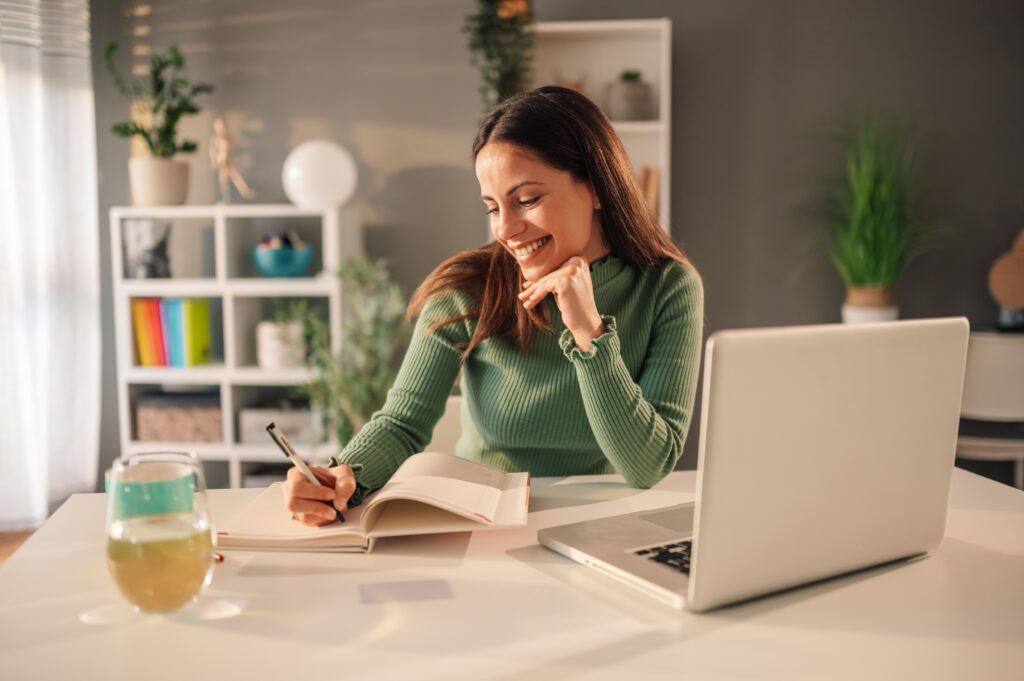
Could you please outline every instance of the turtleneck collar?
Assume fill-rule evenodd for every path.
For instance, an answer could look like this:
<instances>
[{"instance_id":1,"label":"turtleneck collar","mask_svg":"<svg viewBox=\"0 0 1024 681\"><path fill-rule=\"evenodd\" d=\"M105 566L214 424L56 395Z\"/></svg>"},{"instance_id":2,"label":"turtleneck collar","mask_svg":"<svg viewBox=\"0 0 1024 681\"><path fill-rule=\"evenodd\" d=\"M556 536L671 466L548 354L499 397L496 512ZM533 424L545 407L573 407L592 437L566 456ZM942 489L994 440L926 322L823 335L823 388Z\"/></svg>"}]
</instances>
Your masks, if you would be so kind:
<instances>
[{"instance_id":1,"label":"turtleneck collar","mask_svg":"<svg viewBox=\"0 0 1024 681\"><path fill-rule=\"evenodd\" d=\"M595 290L612 279L622 271L626 266L625 262L613 255L609 254L589 264L592 283Z\"/></svg>"}]
</instances>

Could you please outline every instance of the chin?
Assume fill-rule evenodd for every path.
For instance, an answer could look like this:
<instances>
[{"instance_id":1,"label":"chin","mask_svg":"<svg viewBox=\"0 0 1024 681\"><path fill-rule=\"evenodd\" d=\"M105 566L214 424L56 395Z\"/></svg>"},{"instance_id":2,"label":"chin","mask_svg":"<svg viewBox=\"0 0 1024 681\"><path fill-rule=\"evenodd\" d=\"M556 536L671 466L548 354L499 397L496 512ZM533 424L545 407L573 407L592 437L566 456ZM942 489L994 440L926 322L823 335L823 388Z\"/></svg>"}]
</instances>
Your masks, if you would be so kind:
<instances>
[{"instance_id":1,"label":"chin","mask_svg":"<svg viewBox=\"0 0 1024 681\"><path fill-rule=\"evenodd\" d=\"M549 267L543 264L531 264L533 263L523 266L519 266L525 280L531 283L535 282L542 278L554 270L554 267Z\"/></svg>"}]
</instances>

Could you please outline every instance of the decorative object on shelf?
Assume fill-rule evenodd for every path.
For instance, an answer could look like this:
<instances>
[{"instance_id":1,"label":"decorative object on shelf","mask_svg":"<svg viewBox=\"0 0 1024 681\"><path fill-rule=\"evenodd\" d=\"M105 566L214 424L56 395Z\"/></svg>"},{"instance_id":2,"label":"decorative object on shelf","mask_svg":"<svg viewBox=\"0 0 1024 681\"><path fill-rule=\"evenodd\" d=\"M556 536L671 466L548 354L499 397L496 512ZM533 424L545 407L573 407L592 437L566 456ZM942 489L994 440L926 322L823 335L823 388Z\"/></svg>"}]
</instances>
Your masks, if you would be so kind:
<instances>
[{"instance_id":1,"label":"decorative object on shelf","mask_svg":"<svg viewBox=\"0 0 1024 681\"><path fill-rule=\"evenodd\" d=\"M659 211L659 201L660 171L657 166L643 166L640 170L638 177L638 182L647 204L657 217Z\"/></svg>"},{"instance_id":2,"label":"decorative object on shelf","mask_svg":"<svg viewBox=\"0 0 1024 681\"><path fill-rule=\"evenodd\" d=\"M617 121L650 120L654 117L654 109L651 85L643 80L641 72L636 70L626 70L621 73L619 80L609 84L606 91L605 111L610 120Z\"/></svg>"},{"instance_id":3,"label":"decorative object on shelf","mask_svg":"<svg viewBox=\"0 0 1024 681\"><path fill-rule=\"evenodd\" d=\"M308 311L304 314L305 336L309 343L308 366L316 373L312 382L300 387L300 392L309 398L323 412L329 432L333 432L343 447L362 427L373 413L382 407L396 376L401 358L409 338L409 328L405 316L406 300L398 285L392 282L385 263L365 257L342 264L338 274L342 284L346 314L342 321L340 347L342 352L334 352L327 324L315 313Z\"/></svg>"},{"instance_id":4,"label":"decorative object on shelf","mask_svg":"<svg viewBox=\"0 0 1024 681\"><path fill-rule=\"evenodd\" d=\"M893 286L909 262L926 244L927 238L937 232L936 227L924 224L914 215L913 196L914 170L912 150L903 129L893 126L884 126L868 114L853 128L839 137L845 152L845 175L830 188L825 200L824 213L826 233L830 241L829 256L847 288L846 300L842 308L843 322L858 323L894 320L899 314Z\"/></svg>"},{"instance_id":5,"label":"decorative object on shelf","mask_svg":"<svg viewBox=\"0 0 1024 681\"><path fill-rule=\"evenodd\" d=\"M483 81L480 91L487 110L526 88L529 81L534 50L534 42L531 27L533 23L533 14L530 0L477 0L477 13L465 17L463 31L469 35L468 45L471 55L471 64L478 67Z\"/></svg>"},{"instance_id":6,"label":"decorative object on shelf","mask_svg":"<svg viewBox=\"0 0 1024 681\"><path fill-rule=\"evenodd\" d=\"M239 194L244 198L251 199L255 197L255 191L250 188L231 158L231 153L235 143L234 138L228 133L226 123L222 117L218 117L213 122L213 134L209 141L209 154L212 169L216 171L218 176L218 185L222 203L231 204L231 199L229 182L234 185Z\"/></svg>"},{"instance_id":7,"label":"decorative object on shelf","mask_svg":"<svg viewBox=\"0 0 1024 681\"><path fill-rule=\"evenodd\" d=\"M217 392L196 391L171 393L161 392L140 394L135 400L137 439L144 442L218 442L222 441L220 397Z\"/></svg>"},{"instance_id":8,"label":"decorative object on shelf","mask_svg":"<svg viewBox=\"0 0 1024 681\"><path fill-rule=\"evenodd\" d=\"M291 369L303 366L303 355L302 351L303 337L303 326L301 321L281 322L265 320L256 324L256 338L257 364L261 369L272 370Z\"/></svg>"},{"instance_id":9,"label":"decorative object on shelf","mask_svg":"<svg viewBox=\"0 0 1024 681\"><path fill-rule=\"evenodd\" d=\"M267 438L266 425L272 421L291 442L315 442L320 434L315 430L313 413L307 405L297 405L288 400L263 403L259 406L244 407L239 410L239 442L245 444L266 444Z\"/></svg>"},{"instance_id":10,"label":"decorative object on shelf","mask_svg":"<svg viewBox=\"0 0 1024 681\"><path fill-rule=\"evenodd\" d=\"M125 221L123 233L123 246L124 270L126 277L134 279L167 278L171 276L168 243L172 224L146 219Z\"/></svg>"},{"instance_id":11,"label":"decorative object on shelf","mask_svg":"<svg viewBox=\"0 0 1024 681\"><path fill-rule=\"evenodd\" d=\"M357 182L357 168L352 156L343 148L333 141L318 139L305 142L294 148L287 156L282 169L282 182L285 193L293 204L302 209L320 210L343 205L353 196Z\"/></svg>"},{"instance_id":12,"label":"decorative object on shelf","mask_svg":"<svg viewBox=\"0 0 1024 681\"><path fill-rule=\"evenodd\" d=\"M181 74L185 67L185 59L177 44L172 44L166 54L158 52L151 54L148 77L136 79L130 85L121 77L114 60L119 47L117 43L110 43L106 50L106 64L118 91L132 102L132 120L115 124L111 130L116 136L128 139L138 136L144 140L150 156L134 156L129 161L129 172L133 201L136 206L180 205L186 202L188 186L188 163L172 159L178 153L196 152L197 144L190 140L177 141L177 128L182 116L198 114L201 110L193 98L213 91L211 84L192 83Z\"/></svg>"},{"instance_id":13,"label":"decorative object on shelf","mask_svg":"<svg viewBox=\"0 0 1024 681\"><path fill-rule=\"evenodd\" d=\"M1024 332L1024 230L1021 230L1009 251L999 256L995 261L989 272L989 289L992 296L1000 306L999 318L997 324L997 329L1003 331Z\"/></svg>"},{"instance_id":14,"label":"decorative object on shelf","mask_svg":"<svg viewBox=\"0 0 1024 681\"><path fill-rule=\"evenodd\" d=\"M274 319L259 321L256 326L256 346L257 364L261 369L272 370L293 369L303 366L306 353L303 321L308 315L308 306L303 299L287 305L279 301L274 302L275 311ZM266 439L265 431L262 435L262 441Z\"/></svg>"},{"instance_id":15,"label":"decorative object on shelf","mask_svg":"<svg viewBox=\"0 0 1024 681\"><path fill-rule=\"evenodd\" d=\"M301 239L295 231L291 230L286 234L268 234L264 236L260 243L253 247L252 254L253 262L260 273L267 277L282 278L299 277L304 275L309 269L313 260L313 249Z\"/></svg>"}]
</instances>

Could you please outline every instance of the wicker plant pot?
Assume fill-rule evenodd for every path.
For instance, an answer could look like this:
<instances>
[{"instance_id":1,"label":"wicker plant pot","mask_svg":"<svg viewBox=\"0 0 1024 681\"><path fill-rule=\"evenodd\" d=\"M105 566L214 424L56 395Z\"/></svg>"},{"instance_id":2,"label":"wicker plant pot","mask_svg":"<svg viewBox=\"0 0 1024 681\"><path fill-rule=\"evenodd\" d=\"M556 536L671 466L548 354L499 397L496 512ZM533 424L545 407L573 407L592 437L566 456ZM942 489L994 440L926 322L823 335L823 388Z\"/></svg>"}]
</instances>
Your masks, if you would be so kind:
<instances>
[{"instance_id":1,"label":"wicker plant pot","mask_svg":"<svg viewBox=\"0 0 1024 681\"><path fill-rule=\"evenodd\" d=\"M870 323L897 320L899 311L894 291L890 288L881 286L868 286L864 287L852 287L847 290L847 295L842 308L842 321L849 324Z\"/></svg>"}]
</instances>

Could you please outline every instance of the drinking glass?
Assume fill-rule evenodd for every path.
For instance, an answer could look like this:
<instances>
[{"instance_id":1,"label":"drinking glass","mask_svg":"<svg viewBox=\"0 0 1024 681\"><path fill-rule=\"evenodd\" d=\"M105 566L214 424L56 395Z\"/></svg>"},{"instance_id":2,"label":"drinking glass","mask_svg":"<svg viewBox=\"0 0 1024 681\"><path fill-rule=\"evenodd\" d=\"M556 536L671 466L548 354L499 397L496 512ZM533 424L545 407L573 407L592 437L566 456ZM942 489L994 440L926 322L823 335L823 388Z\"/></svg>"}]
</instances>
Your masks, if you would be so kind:
<instances>
[{"instance_id":1,"label":"drinking glass","mask_svg":"<svg viewBox=\"0 0 1024 681\"><path fill-rule=\"evenodd\" d=\"M201 463L193 453L157 452L136 455L116 461L111 471L107 494L107 555L109 571L121 594L140 611L148 613L172 612L194 601L211 580L214 560L211 528L207 509L206 486Z\"/></svg>"}]
</instances>

